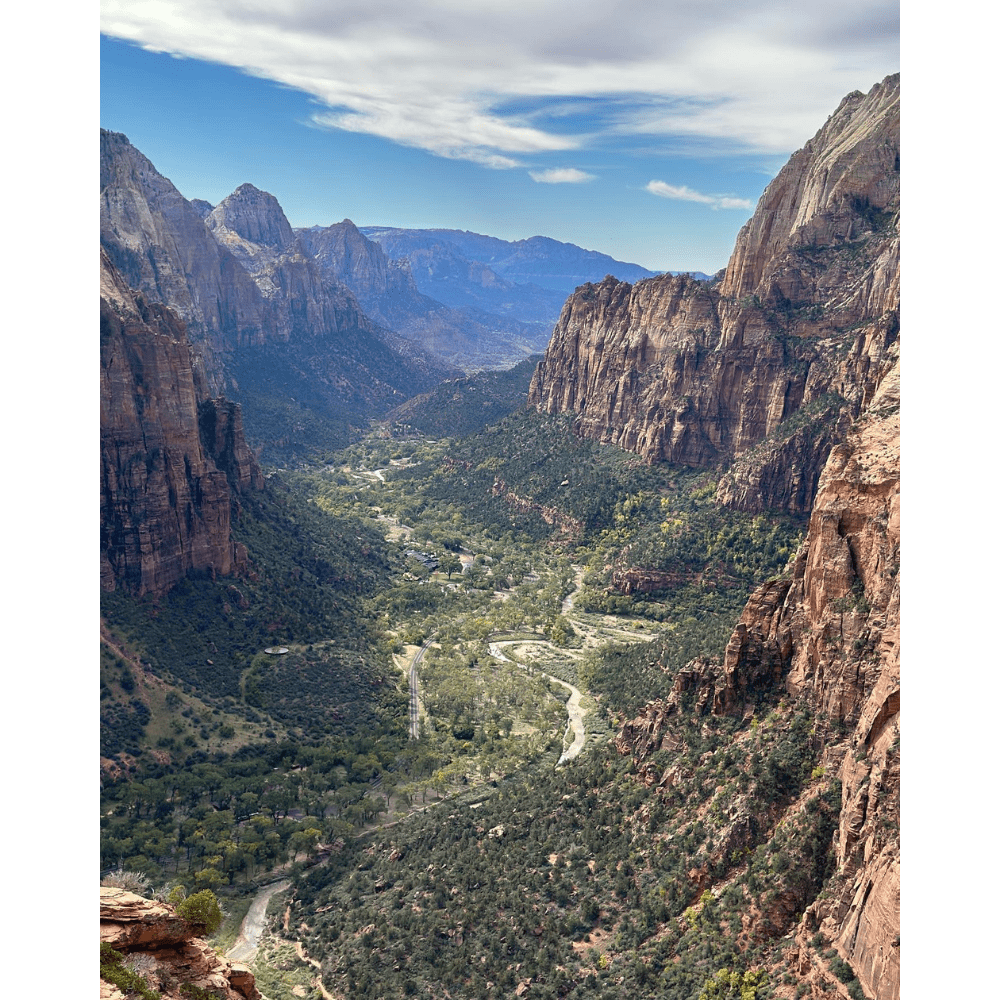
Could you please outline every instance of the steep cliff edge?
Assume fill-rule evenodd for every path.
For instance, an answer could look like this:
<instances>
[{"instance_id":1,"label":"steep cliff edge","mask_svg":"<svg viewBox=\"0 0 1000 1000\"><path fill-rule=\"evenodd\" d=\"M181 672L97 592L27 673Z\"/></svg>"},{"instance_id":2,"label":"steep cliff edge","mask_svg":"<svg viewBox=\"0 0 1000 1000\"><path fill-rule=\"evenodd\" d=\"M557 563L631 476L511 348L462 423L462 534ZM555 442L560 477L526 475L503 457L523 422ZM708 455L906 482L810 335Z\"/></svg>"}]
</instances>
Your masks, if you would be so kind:
<instances>
[{"instance_id":1,"label":"steep cliff edge","mask_svg":"<svg viewBox=\"0 0 1000 1000\"><path fill-rule=\"evenodd\" d=\"M459 371L379 327L364 313L350 289L322 272L298 241L275 197L246 183L216 207L189 202L124 135L101 130L101 245L127 284L151 302L159 302L172 309L187 327L190 345L201 358L206 378L213 394L224 392L247 404L247 424L256 425L257 441L278 439L300 423L302 409L345 423L381 413Z\"/></svg>"},{"instance_id":2,"label":"steep cliff edge","mask_svg":"<svg viewBox=\"0 0 1000 1000\"><path fill-rule=\"evenodd\" d=\"M234 499L240 492L263 487L262 474L244 440L240 408L222 398L211 398L203 371L189 344L184 325L170 309L148 302L131 290L101 248L101 585L106 591L122 587L138 595L163 593L193 569L228 575L245 564L247 552L230 537L230 514Z\"/></svg>"},{"instance_id":3,"label":"steep cliff edge","mask_svg":"<svg viewBox=\"0 0 1000 1000\"><path fill-rule=\"evenodd\" d=\"M852 966L866 990L880 1000L897 1000L900 976L900 755L900 559L899 381L897 368L884 380L870 410L828 460L793 584L779 617L793 635L786 690L851 727L839 771L843 789L840 823L835 845L838 868L829 898L816 901L805 914L799 936L803 964L808 961L804 932L818 927ZM835 747L827 753L831 767L840 762Z\"/></svg>"},{"instance_id":4,"label":"steep cliff edge","mask_svg":"<svg viewBox=\"0 0 1000 1000\"><path fill-rule=\"evenodd\" d=\"M751 597L719 663L697 659L678 673L669 699L650 704L618 733L618 750L635 758L646 783L655 784L660 777L642 763L668 740L669 720L685 713L746 718L784 697L792 711L809 710L819 742L817 774L836 775L840 783L839 823L831 840L833 871L818 896L798 895L786 912L768 915L774 937L794 930L794 945L784 957L801 982L829 983L827 943L849 964L867 995L880 1000L898 1000L900 973L900 667L899 372L896 364L883 379L873 401L826 461L805 539L788 576L762 585ZM755 802L758 842L773 838L781 826L791 827L816 791L810 788L773 814ZM732 811L738 822L717 838L728 850L748 846L749 817ZM750 928L764 918L750 915ZM737 742L752 740L747 732Z\"/></svg>"},{"instance_id":5,"label":"steep cliff edge","mask_svg":"<svg viewBox=\"0 0 1000 1000\"><path fill-rule=\"evenodd\" d=\"M170 905L153 901L123 889L102 887L100 891L100 938L102 947L109 946L119 955L123 966L146 981L147 987L166 1000L185 1000L200 991L222 1000L262 1000L251 971L244 965L224 960L205 942L197 936L197 929L179 916ZM118 1000L135 994L126 986L124 991L102 977L100 987L101 1000Z\"/></svg>"},{"instance_id":6,"label":"steep cliff edge","mask_svg":"<svg viewBox=\"0 0 1000 1000\"><path fill-rule=\"evenodd\" d=\"M567 300L545 356L533 379L528 401L547 413L573 412L576 433L638 453L647 459L713 468L740 459L720 486L721 501L749 512L769 508L808 512L826 456L842 431L841 414L854 418L870 400L891 363L899 325L899 75L877 84L868 95L850 94L805 148L794 155L764 193L750 222L742 229L722 282L708 283L664 275L631 285L609 277L597 285L584 285Z\"/></svg>"},{"instance_id":7,"label":"steep cliff edge","mask_svg":"<svg viewBox=\"0 0 1000 1000\"><path fill-rule=\"evenodd\" d=\"M741 877L771 885L768 903L748 890L742 938L794 936L781 960L798 982L797 996L817 996L852 972L867 997L898 1000L900 989L900 577L898 77L891 77L866 95L852 94L772 183L740 237L724 279L715 289L680 279L657 279L630 287L611 281L580 290L567 304L545 365L539 367L532 390L538 406L575 410L579 432L624 444L650 458L729 467L716 492L720 501L748 511L771 507L810 512L806 536L786 575L763 584L752 594L720 660L697 659L676 673L671 695L648 706L617 735L618 750L635 758L641 779L668 794L684 775L654 770L651 757L676 738L674 720L694 716L764 721L764 726L739 727L735 739L753 770L762 728L789 731L800 712L808 715L812 779L777 796L738 799L715 830L717 879ZM735 864L744 849L773 857L824 795L836 801L828 834L820 842L830 867L810 887L790 889L779 869L751 860L743 877ZM787 849L799 871L817 871L814 859Z\"/></svg>"},{"instance_id":8,"label":"steep cliff edge","mask_svg":"<svg viewBox=\"0 0 1000 1000\"><path fill-rule=\"evenodd\" d=\"M207 375L217 387L222 374L224 356L241 344L262 343L275 322L257 287L236 258L214 240L204 224L201 212L178 191L123 134L101 130L101 245L128 285L144 294L149 301L161 302L178 313L205 359Z\"/></svg>"}]
</instances>

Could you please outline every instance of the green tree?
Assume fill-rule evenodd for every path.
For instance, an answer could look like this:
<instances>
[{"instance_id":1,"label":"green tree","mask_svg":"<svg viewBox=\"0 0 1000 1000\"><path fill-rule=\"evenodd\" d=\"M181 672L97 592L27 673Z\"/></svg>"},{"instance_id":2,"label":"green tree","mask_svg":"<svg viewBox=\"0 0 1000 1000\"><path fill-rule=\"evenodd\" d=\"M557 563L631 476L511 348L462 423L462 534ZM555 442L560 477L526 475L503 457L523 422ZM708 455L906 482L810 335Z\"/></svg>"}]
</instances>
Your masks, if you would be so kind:
<instances>
[{"instance_id":1,"label":"green tree","mask_svg":"<svg viewBox=\"0 0 1000 1000\"><path fill-rule=\"evenodd\" d=\"M743 973L723 968L706 981L697 1000L756 1000L759 992L767 983L768 976L766 970L762 969L747 970Z\"/></svg>"},{"instance_id":2,"label":"green tree","mask_svg":"<svg viewBox=\"0 0 1000 1000\"><path fill-rule=\"evenodd\" d=\"M439 562L439 571L447 573L449 580L453 572L461 572L462 563L458 556L448 552L443 555Z\"/></svg>"},{"instance_id":3,"label":"green tree","mask_svg":"<svg viewBox=\"0 0 1000 1000\"><path fill-rule=\"evenodd\" d=\"M176 906L177 913L189 923L195 926L201 935L212 934L221 924L224 917L215 894L209 889L205 889L186 898Z\"/></svg>"}]
</instances>

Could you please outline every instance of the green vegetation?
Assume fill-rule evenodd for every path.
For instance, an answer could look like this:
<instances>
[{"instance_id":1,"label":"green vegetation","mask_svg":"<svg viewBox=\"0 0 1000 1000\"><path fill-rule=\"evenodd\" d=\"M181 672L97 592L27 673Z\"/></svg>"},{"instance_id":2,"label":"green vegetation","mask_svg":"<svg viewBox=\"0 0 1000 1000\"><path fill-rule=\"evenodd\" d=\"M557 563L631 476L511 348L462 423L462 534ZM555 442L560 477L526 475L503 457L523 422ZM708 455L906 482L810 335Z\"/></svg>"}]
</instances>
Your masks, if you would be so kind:
<instances>
[{"instance_id":1,"label":"green vegetation","mask_svg":"<svg viewBox=\"0 0 1000 1000\"><path fill-rule=\"evenodd\" d=\"M765 997L764 978L751 970L768 959L775 928L759 924L748 948L737 943L741 915L754 906L780 920L771 901L794 891L800 876L790 860L804 843L822 845L805 879L826 870L829 839L836 822L828 801L836 798L836 788L822 794L808 820L786 833L777 854L766 847L774 817L796 795L815 758L807 719L775 713L770 725L733 731L732 721L714 720L709 737L683 719L671 730L683 747L646 762L655 773L671 763L684 771L675 793L665 795L636 782L634 760L598 748L562 770L538 772L503 783L489 800L417 816L302 876L296 892L306 948L322 960L327 985L353 996L405 997L428 982L446 982L453 997L480 997L487 980L507 994L529 978L542 995L580 997L634 995L687 999L698 994L719 968L733 971L742 986L762 989L748 995ZM718 895L697 891L687 873L701 869L727 888ZM742 758L751 749L760 760L741 786ZM751 801L755 821L732 824Z\"/></svg>"},{"instance_id":2,"label":"green vegetation","mask_svg":"<svg viewBox=\"0 0 1000 1000\"><path fill-rule=\"evenodd\" d=\"M672 693L681 670L698 656L710 677L750 591L768 579L777 588L803 528L797 520L732 512L715 503L713 474L649 465L573 436L568 421L520 411L463 441L428 440L382 426L335 456L271 477L265 497L244 507L236 530L249 552L252 575L231 580L190 579L158 601L108 597L104 621L115 644L102 648L102 704L109 716L102 812L102 863L175 885L182 906L217 892L246 902L250 888L282 871L294 879L295 934L322 969L301 960L287 942L268 939L257 959L258 987L273 999L311 994L318 973L332 992L359 997L411 996L443 983L453 998L509 995L529 980L532 997L766 998L772 993L763 970L779 956L780 940L829 877L841 794L818 762L831 735L825 722L784 705L781 684L758 683L753 718L712 716L695 685L681 690L656 742L621 754L608 738L647 701ZM589 743L581 757L555 768L563 746L567 693L543 672L585 689ZM420 740L408 739L407 673L419 649Z\"/></svg>"},{"instance_id":3,"label":"green vegetation","mask_svg":"<svg viewBox=\"0 0 1000 1000\"><path fill-rule=\"evenodd\" d=\"M204 889L180 901L176 906L177 913L188 922L196 927L200 935L212 935L222 923L223 915L215 894L209 889Z\"/></svg>"},{"instance_id":4,"label":"green vegetation","mask_svg":"<svg viewBox=\"0 0 1000 1000\"><path fill-rule=\"evenodd\" d=\"M707 982L699 995L697 1000L754 1000L761 995L761 990L767 983L768 977L765 969L747 970L741 973L734 970L721 969Z\"/></svg>"},{"instance_id":5,"label":"green vegetation","mask_svg":"<svg viewBox=\"0 0 1000 1000\"><path fill-rule=\"evenodd\" d=\"M271 940L263 943L254 966L257 987L268 1000L302 1000L303 996L309 1000L320 1000L322 994L311 986L318 971L297 956L294 946L285 941Z\"/></svg>"},{"instance_id":6,"label":"green vegetation","mask_svg":"<svg viewBox=\"0 0 1000 1000\"><path fill-rule=\"evenodd\" d=\"M271 393L251 390L234 393L234 397L241 405L247 439L259 449L260 461L279 466L306 456L326 455L349 444L361 435L351 424L357 422L357 416L346 411L323 412L322 405L314 407L298 402L291 393L281 391L280 387L275 387Z\"/></svg>"},{"instance_id":7,"label":"green vegetation","mask_svg":"<svg viewBox=\"0 0 1000 1000\"><path fill-rule=\"evenodd\" d=\"M277 484L245 504L233 527L234 537L250 551L251 575L220 581L195 574L178 584L166 597L135 599L121 593L102 594L102 617L143 659L153 672L176 681L182 690L194 691L217 707L223 698L239 696L241 674L258 651L278 641L310 642L335 636L340 646L362 650L377 640L360 602L389 581L389 565L384 540L373 528L352 520L333 522L315 507L288 494Z\"/></svg>"},{"instance_id":8,"label":"green vegetation","mask_svg":"<svg viewBox=\"0 0 1000 1000\"><path fill-rule=\"evenodd\" d=\"M160 993L151 989L145 976L129 965L129 960L107 943L100 943L100 975L102 979L118 987L124 995L134 994L145 1000L159 1000Z\"/></svg>"},{"instance_id":9,"label":"green vegetation","mask_svg":"<svg viewBox=\"0 0 1000 1000\"><path fill-rule=\"evenodd\" d=\"M392 425L394 435L422 434L432 437L463 437L482 430L525 405L531 379L541 355L533 355L507 370L481 372L465 378L447 380L428 393L416 397L389 413L386 418Z\"/></svg>"}]
</instances>

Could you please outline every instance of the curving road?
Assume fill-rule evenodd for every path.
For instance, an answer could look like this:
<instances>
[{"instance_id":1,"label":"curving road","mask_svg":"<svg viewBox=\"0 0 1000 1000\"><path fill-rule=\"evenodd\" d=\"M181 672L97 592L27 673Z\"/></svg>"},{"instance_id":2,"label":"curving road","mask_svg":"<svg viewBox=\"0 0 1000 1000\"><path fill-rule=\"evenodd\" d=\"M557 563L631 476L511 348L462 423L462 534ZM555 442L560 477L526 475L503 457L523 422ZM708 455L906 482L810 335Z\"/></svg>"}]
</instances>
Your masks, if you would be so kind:
<instances>
[{"instance_id":1,"label":"curving road","mask_svg":"<svg viewBox=\"0 0 1000 1000\"><path fill-rule=\"evenodd\" d=\"M275 894L288 888L291 884L290 880L284 879L261 888L255 897L241 925L240 933L233 945L225 955L230 961L249 962L254 958L265 926L265 916L268 903Z\"/></svg>"}]
</instances>

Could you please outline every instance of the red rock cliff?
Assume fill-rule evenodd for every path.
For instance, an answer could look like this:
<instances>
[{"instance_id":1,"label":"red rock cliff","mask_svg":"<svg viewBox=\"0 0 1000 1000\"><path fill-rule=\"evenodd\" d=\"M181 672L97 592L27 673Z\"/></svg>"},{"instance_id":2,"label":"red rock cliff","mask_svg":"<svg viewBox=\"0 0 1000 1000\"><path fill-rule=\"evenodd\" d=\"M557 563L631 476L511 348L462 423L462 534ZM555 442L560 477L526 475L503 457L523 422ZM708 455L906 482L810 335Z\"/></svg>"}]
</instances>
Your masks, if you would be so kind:
<instances>
[{"instance_id":1,"label":"red rock cliff","mask_svg":"<svg viewBox=\"0 0 1000 1000\"><path fill-rule=\"evenodd\" d=\"M188 343L184 326L169 308L148 304L127 286L102 249L101 254L101 584L107 590L123 587L137 594L165 592L191 569L226 574L233 572L246 560L246 552L230 538L230 511L238 491L263 487L262 475L244 440L239 408L223 399L210 399L205 379Z\"/></svg>"},{"instance_id":2,"label":"red rock cliff","mask_svg":"<svg viewBox=\"0 0 1000 1000\"><path fill-rule=\"evenodd\" d=\"M749 511L772 507L804 512L810 508L823 464L837 436L839 414L858 415L892 362L891 350L898 332L899 76L875 86L868 95L850 94L813 139L793 157L763 195L753 216L742 230L722 283L712 284L666 275L630 285L609 276L598 285L583 285L567 300L531 386L529 401L545 412L574 412L577 433L636 452L651 460L709 466L741 458L720 490L722 501Z\"/></svg>"},{"instance_id":3,"label":"red rock cliff","mask_svg":"<svg viewBox=\"0 0 1000 1000\"><path fill-rule=\"evenodd\" d=\"M196 929L176 914L173 907L121 889L102 887L100 891L100 936L102 945L108 944L121 954L128 965L146 979L147 984L166 1000L183 1000L192 994L181 989L186 985L209 992L221 1000L261 1000L253 975L247 967L222 958L204 941L197 937ZM114 985L101 979L100 994L102 1000L124 1000L122 992Z\"/></svg>"},{"instance_id":4,"label":"red rock cliff","mask_svg":"<svg viewBox=\"0 0 1000 1000\"><path fill-rule=\"evenodd\" d=\"M678 674L671 698L649 705L617 738L619 749L640 759L662 740L663 721L680 710L681 694L696 688L695 711L747 716L765 692L781 686L793 700L833 723L821 763L842 782L840 819L833 845L837 871L802 916L788 960L801 982L831 980L811 939L819 930L855 971L867 997L898 1000L900 976L900 654L900 561L898 129L899 81L895 76L864 95L853 93L768 189L738 241L725 278L716 292L684 279L664 278L629 286L611 280L579 290L568 302L532 391L541 408L576 410L580 430L659 458L705 465L717 455L739 455L720 485L719 498L748 510L778 504L811 512L806 537L787 578L762 585L751 597L719 663L694 661ZM782 433L781 423L813 401L813 412L837 405L833 393L846 403L818 434L801 418ZM809 462L815 466L815 485L803 488ZM784 309L783 327L772 319Z\"/></svg>"}]
</instances>

